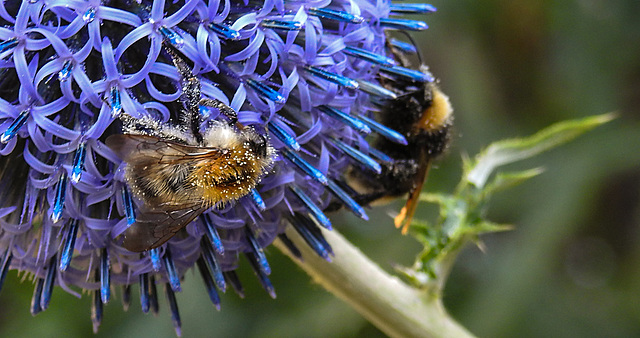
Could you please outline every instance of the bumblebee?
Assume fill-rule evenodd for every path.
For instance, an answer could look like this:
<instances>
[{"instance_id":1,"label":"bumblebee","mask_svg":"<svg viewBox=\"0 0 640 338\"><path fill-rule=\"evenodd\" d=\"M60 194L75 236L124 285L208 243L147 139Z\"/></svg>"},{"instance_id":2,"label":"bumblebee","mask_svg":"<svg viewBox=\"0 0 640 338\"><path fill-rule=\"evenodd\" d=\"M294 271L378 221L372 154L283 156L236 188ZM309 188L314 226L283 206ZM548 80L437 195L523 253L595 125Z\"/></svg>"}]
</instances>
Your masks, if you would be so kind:
<instances>
[{"instance_id":1,"label":"bumblebee","mask_svg":"<svg viewBox=\"0 0 640 338\"><path fill-rule=\"evenodd\" d=\"M125 232L123 246L130 251L140 252L155 248L163 244L184 227L209 208L233 202L246 195L259 183L262 176L272 164L275 153L267 138L251 128L247 128L237 123L235 111L218 100L200 98L200 83L177 52L165 46L167 52L181 75L183 112L180 125L166 125L150 117L136 119L126 114L121 115L124 133L109 136L105 144L127 164L125 168L125 181L138 206L135 221ZM200 105L216 108L230 119L231 123L216 121L209 123L204 132L200 132Z\"/></svg>"},{"instance_id":2,"label":"bumblebee","mask_svg":"<svg viewBox=\"0 0 640 338\"><path fill-rule=\"evenodd\" d=\"M379 112L376 117L377 121L403 135L407 141L406 146L380 136L373 141L373 147L388 156L391 160L380 160L382 169L381 174L375 174L357 167L351 167L347 174L347 181L356 193L356 200L361 203L370 205L387 202L397 197L408 196L406 203L394 220L395 227L402 228L402 234L407 233L418 203L420 194L433 160L445 151L449 143L451 126L453 122L452 108L447 96L441 92L435 83L414 81L405 78L396 77L392 78L382 78L381 82L384 87L398 94L397 98L381 102ZM412 67L405 54L388 43L388 47L398 63L404 67ZM420 71L428 73L427 66L419 66Z\"/></svg>"}]
</instances>

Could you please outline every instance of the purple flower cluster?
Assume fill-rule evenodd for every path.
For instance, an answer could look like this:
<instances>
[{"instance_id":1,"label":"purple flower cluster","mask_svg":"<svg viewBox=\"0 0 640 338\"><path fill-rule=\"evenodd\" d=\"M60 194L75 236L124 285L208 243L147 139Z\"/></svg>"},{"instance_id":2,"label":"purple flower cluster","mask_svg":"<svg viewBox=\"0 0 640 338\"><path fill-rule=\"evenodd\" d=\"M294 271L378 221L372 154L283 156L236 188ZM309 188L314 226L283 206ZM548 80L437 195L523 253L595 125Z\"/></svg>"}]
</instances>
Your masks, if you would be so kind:
<instances>
[{"instance_id":1,"label":"purple flower cluster","mask_svg":"<svg viewBox=\"0 0 640 338\"><path fill-rule=\"evenodd\" d=\"M181 276L196 264L201 272L213 303L220 303L216 289L224 291L228 284L242 294L242 287L233 271L239 255L246 256L266 290L275 297L263 249L278 236L295 251L282 231L290 223L317 253L329 260L332 252L316 226L332 227L322 210L332 201L339 201L361 218L368 218L339 181L347 167L354 164L376 173L380 154L369 148L366 136L373 131L402 143L403 137L370 119L380 101L396 98L396 93L380 85L380 78L404 77L417 82L431 80L428 75L396 65L388 50L391 45L409 51L413 46L387 38L388 30L421 30L427 27L422 21L390 18L392 14L423 13L435 10L429 5L393 4L386 0L42 0L0 1L0 257L0 286L9 268L33 273L36 285L31 310L33 315L47 308L55 285L77 296L80 288L94 292L93 313L94 328L100 324L102 304L109 302L112 285L123 285L123 296L128 303L131 284L140 284L142 309L146 312L157 304L156 282L165 284L177 331L180 324L174 292L179 291ZM239 123L267 132L278 153L274 166L257 187L234 204L208 210L162 247L141 254L129 252L121 246L123 232L135 221L136 203L123 178L123 162L103 143L108 135L122 132L118 117L127 114L134 118L150 117L164 123L181 120L180 75L163 50L164 43L179 51L201 83L203 97L221 101L237 111ZM218 112L201 108L206 119L218 119Z\"/></svg>"}]
</instances>

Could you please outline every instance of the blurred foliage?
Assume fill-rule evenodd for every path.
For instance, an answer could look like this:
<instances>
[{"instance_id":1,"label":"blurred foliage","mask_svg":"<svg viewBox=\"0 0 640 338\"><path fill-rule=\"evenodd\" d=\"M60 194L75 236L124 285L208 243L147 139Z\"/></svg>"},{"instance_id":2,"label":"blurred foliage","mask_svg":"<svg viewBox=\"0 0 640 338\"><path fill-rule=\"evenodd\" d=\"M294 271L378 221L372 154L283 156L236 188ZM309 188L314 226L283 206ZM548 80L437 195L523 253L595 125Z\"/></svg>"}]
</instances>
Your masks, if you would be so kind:
<instances>
[{"instance_id":1,"label":"blurred foliage","mask_svg":"<svg viewBox=\"0 0 640 338\"><path fill-rule=\"evenodd\" d=\"M497 224L487 218L488 204L495 193L518 185L542 173L541 167L511 172L505 172L497 168L530 158L568 142L581 134L610 121L615 117L612 113L597 116L560 122L527 137L502 140L492 143L472 159L463 157L463 172L460 182L452 193L421 193L419 201L437 204L439 208L439 216L435 222L414 220L411 233L424 247L412 267L398 267L397 270L415 286L425 290L440 298L445 282L460 250L469 242L479 243L479 235L510 230L511 226L507 224Z\"/></svg>"},{"instance_id":2,"label":"blurred foliage","mask_svg":"<svg viewBox=\"0 0 640 338\"><path fill-rule=\"evenodd\" d=\"M426 18L431 29L415 36L421 40L425 61L440 79L442 90L450 96L455 109L457 136L449 153L430 174L427 191L452 191L461 173L461 153L474 154L492 141L529 134L557 121L617 110L620 118L561 148L531 161L507 167L511 171L543 164L545 173L493 198L489 211L489 220L516 225L512 232L482 236L486 253L470 247L463 251L453 270L445 292L445 304L452 314L475 334L486 337L623 337L640 336L640 208L640 22L640 2L632 0L505 1L437 0L438 12ZM267 251L278 299L272 300L260 288L247 263L241 267L241 277L248 290L243 301L230 292L222 296L222 311L218 313L209 301L199 276L189 272L178 297L185 336L301 337L374 337L383 335L367 323L355 311L309 281L307 276L273 248ZM29 280L20 284L15 272L10 273L0 296L0 336L15 337L50 336L62 333L69 337L87 336L91 329L88 294L79 300L56 288L50 308L32 319L28 309L34 284ZM370 211L371 222L362 222L346 214L337 215L333 223L344 235L390 272L395 264L410 265L421 247L407 236L401 236L386 213L399 210L402 203ZM175 337L164 298L158 318L140 313L136 292L130 309L125 314L115 298L105 309L104 321L97 337ZM417 218L436 219L437 208L419 209Z\"/></svg>"}]
</instances>

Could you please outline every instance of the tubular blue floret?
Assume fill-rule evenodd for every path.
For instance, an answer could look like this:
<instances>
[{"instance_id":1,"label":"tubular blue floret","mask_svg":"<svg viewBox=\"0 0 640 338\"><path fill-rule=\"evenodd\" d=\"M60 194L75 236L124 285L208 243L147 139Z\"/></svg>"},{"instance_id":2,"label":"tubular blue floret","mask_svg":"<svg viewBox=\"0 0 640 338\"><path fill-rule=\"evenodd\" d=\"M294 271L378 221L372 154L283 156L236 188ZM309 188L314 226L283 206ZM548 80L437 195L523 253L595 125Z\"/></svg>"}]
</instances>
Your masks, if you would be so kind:
<instances>
[{"instance_id":1,"label":"tubular blue floret","mask_svg":"<svg viewBox=\"0 0 640 338\"><path fill-rule=\"evenodd\" d=\"M217 287L222 291L226 291L226 282L224 278L223 273L217 260L216 256L211 248L211 244L207 242L203 239L201 244L202 250L202 257L207 265L208 271L210 271L213 277L213 279Z\"/></svg>"},{"instance_id":2,"label":"tubular blue floret","mask_svg":"<svg viewBox=\"0 0 640 338\"><path fill-rule=\"evenodd\" d=\"M225 279L232 287L234 291L240 298L244 298L245 297L244 292L244 288L241 283L239 278L234 270L230 270L224 272Z\"/></svg>"},{"instance_id":3,"label":"tubular blue floret","mask_svg":"<svg viewBox=\"0 0 640 338\"><path fill-rule=\"evenodd\" d=\"M167 285L171 286L172 291L178 292L181 291L181 287L180 278L178 274L173 260L171 256L171 252L168 247L163 256L163 259L165 270L168 276L169 282Z\"/></svg>"},{"instance_id":4,"label":"tubular blue floret","mask_svg":"<svg viewBox=\"0 0 640 338\"><path fill-rule=\"evenodd\" d=\"M295 151L299 151L301 147L294 136L290 134L281 127L278 123L272 121L268 123L268 129L272 135L283 143L288 147Z\"/></svg>"},{"instance_id":5,"label":"tubular blue floret","mask_svg":"<svg viewBox=\"0 0 640 338\"><path fill-rule=\"evenodd\" d=\"M40 307L43 311L47 309L53 293L56 274L57 270L56 269L56 261L57 263L56 254L50 258L49 263L47 266L46 274L44 280L42 289L42 293L40 301Z\"/></svg>"},{"instance_id":6,"label":"tubular blue floret","mask_svg":"<svg viewBox=\"0 0 640 338\"><path fill-rule=\"evenodd\" d=\"M209 28L215 33L222 38L230 40L236 40L240 38L241 36L239 32L229 27L222 24L211 22L213 23L209 23Z\"/></svg>"},{"instance_id":7,"label":"tubular blue floret","mask_svg":"<svg viewBox=\"0 0 640 338\"><path fill-rule=\"evenodd\" d=\"M431 13L436 11L436 8L432 5L428 4L414 3L393 3L390 7L390 11L395 14L414 14Z\"/></svg>"},{"instance_id":8,"label":"tubular blue floret","mask_svg":"<svg viewBox=\"0 0 640 338\"><path fill-rule=\"evenodd\" d=\"M261 284L265 290L271 297L275 299L276 297L275 289L267 274L263 269L259 261L259 259L255 254L250 252L246 252L245 255Z\"/></svg>"},{"instance_id":9,"label":"tubular blue floret","mask_svg":"<svg viewBox=\"0 0 640 338\"><path fill-rule=\"evenodd\" d=\"M103 304L107 304L109 302L111 295L111 283L110 270L109 257L107 249L103 248L101 253L100 260L100 290L101 300Z\"/></svg>"},{"instance_id":10,"label":"tubular blue floret","mask_svg":"<svg viewBox=\"0 0 640 338\"><path fill-rule=\"evenodd\" d=\"M423 21L393 18L388 15L435 12L429 4L393 4L389 1L252 1L249 7L241 0L219 1L41 1L5 1L0 14L0 59L4 65L0 72L0 169L0 187L13 190L0 196L0 290L9 269L27 270L36 282L30 312L36 314L46 309L56 285L71 289L84 289L92 296L91 317L95 331L102 321L102 305L110 300L112 287L123 287L123 308L129 307L132 283L139 284L142 311L158 313L158 285L164 285L176 331L181 332L176 300L182 279L190 268L198 266L210 299L219 308L219 293L229 285L243 298L244 292L235 270L239 256L244 253L266 291L275 297L265 248L278 236L296 257L301 253L283 233L285 223L290 222L319 256L329 260L333 252L317 226L331 230L329 207L339 203L362 219L368 218L354 190L342 185L348 168L361 167L372 175L381 171L380 163L394 161L368 143L372 131L401 145L407 145L406 137L375 120L379 105L407 94L397 81L418 86L434 79L418 65L407 65L404 59L419 59L411 38L391 39L391 30L413 31L427 28ZM134 184L142 177L130 177L130 166L107 141L112 135L126 134L139 127L146 136L162 130L162 142L178 142L175 134L184 133L203 145L207 129L224 123L235 132L253 130L268 143L271 160L256 186L247 187L239 196L224 204L210 205L166 243L142 253L128 251L122 244L127 230L140 225L155 206L145 205L147 190ZM187 115L192 106L205 107L194 116ZM233 113L217 107L217 102L232 108ZM156 203L171 209L173 200ZM131 150L142 152L143 145Z\"/></svg>"},{"instance_id":11,"label":"tubular blue floret","mask_svg":"<svg viewBox=\"0 0 640 338\"><path fill-rule=\"evenodd\" d=\"M78 183L80 180L84 169L84 165L86 154L86 142L81 142L76 151L74 155L73 165L71 175L71 181L74 183Z\"/></svg>"},{"instance_id":12,"label":"tubular blue floret","mask_svg":"<svg viewBox=\"0 0 640 338\"><path fill-rule=\"evenodd\" d=\"M374 120L363 115L359 115L360 119L366 124L375 132L392 141L399 144L407 145L408 143L405 137L401 134L379 123Z\"/></svg>"},{"instance_id":13,"label":"tubular blue floret","mask_svg":"<svg viewBox=\"0 0 640 338\"><path fill-rule=\"evenodd\" d=\"M359 58L367 61L373 63L386 66L394 66L396 63L392 58L369 51L365 49L358 48L350 46L346 46L344 50L345 54Z\"/></svg>"},{"instance_id":14,"label":"tubular blue floret","mask_svg":"<svg viewBox=\"0 0 640 338\"><path fill-rule=\"evenodd\" d=\"M321 225L329 230L333 229L332 228L331 221L322 211L311 199L308 195L303 192L302 189L295 185L289 185L292 191L303 203L306 207L310 213L318 222Z\"/></svg>"},{"instance_id":15,"label":"tubular blue floret","mask_svg":"<svg viewBox=\"0 0 640 338\"><path fill-rule=\"evenodd\" d=\"M128 311L131 301L131 284L127 284L122 286L122 301L123 309L124 311Z\"/></svg>"},{"instance_id":16,"label":"tubular blue floret","mask_svg":"<svg viewBox=\"0 0 640 338\"><path fill-rule=\"evenodd\" d=\"M252 252L255 256L259 265L260 269L267 275L271 274L271 269L266 258L265 254L250 228L248 227L245 228L246 237L251 247Z\"/></svg>"},{"instance_id":17,"label":"tubular blue floret","mask_svg":"<svg viewBox=\"0 0 640 338\"><path fill-rule=\"evenodd\" d=\"M314 66L307 66L309 65L303 67L304 70L317 77L339 85L348 88L353 89L357 89L359 86L358 82L345 76L340 75Z\"/></svg>"},{"instance_id":18,"label":"tubular blue floret","mask_svg":"<svg viewBox=\"0 0 640 338\"><path fill-rule=\"evenodd\" d=\"M359 163L375 173L380 174L382 169L379 163L378 163L367 155L356 149L348 145L344 142L335 138L331 140L334 145L339 149Z\"/></svg>"},{"instance_id":19,"label":"tubular blue floret","mask_svg":"<svg viewBox=\"0 0 640 338\"><path fill-rule=\"evenodd\" d=\"M206 234L208 238L214 249L218 254L223 255L225 251L218 233L215 226L213 224L209 215L205 213L201 217L202 220L205 226Z\"/></svg>"},{"instance_id":20,"label":"tubular blue floret","mask_svg":"<svg viewBox=\"0 0 640 338\"><path fill-rule=\"evenodd\" d=\"M259 193L256 189L251 189L250 194L251 198L260 211L265 211L266 209L266 205L263 199Z\"/></svg>"},{"instance_id":21,"label":"tubular blue floret","mask_svg":"<svg viewBox=\"0 0 640 338\"><path fill-rule=\"evenodd\" d=\"M212 301L218 310L220 310L220 299L210 272L203 258L201 257L196 262L202 278L204 282L211 301Z\"/></svg>"},{"instance_id":22,"label":"tubular blue floret","mask_svg":"<svg viewBox=\"0 0 640 338\"><path fill-rule=\"evenodd\" d=\"M165 289L171 313L172 322L177 335L179 338L181 335L181 320L178 306L174 291L172 286L168 282L165 286Z\"/></svg>"},{"instance_id":23,"label":"tubular blue floret","mask_svg":"<svg viewBox=\"0 0 640 338\"><path fill-rule=\"evenodd\" d=\"M340 11L326 8L309 8L308 11L309 14L315 16L325 19L333 20L350 23L356 24L360 24L364 22L364 18L361 16L352 14L344 11Z\"/></svg>"},{"instance_id":24,"label":"tubular blue floret","mask_svg":"<svg viewBox=\"0 0 640 338\"><path fill-rule=\"evenodd\" d=\"M141 308L142 312L144 313L148 313L150 307L149 288L149 278L147 273L144 273L139 275L140 298Z\"/></svg>"},{"instance_id":25,"label":"tubular blue floret","mask_svg":"<svg viewBox=\"0 0 640 338\"><path fill-rule=\"evenodd\" d=\"M266 19L261 21L261 26L266 28L289 31L294 31L301 30L303 26L302 22L294 21L279 20L271 19Z\"/></svg>"},{"instance_id":26,"label":"tubular blue floret","mask_svg":"<svg viewBox=\"0 0 640 338\"><path fill-rule=\"evenodd\" d=\"M155 248L148 251L149 257L152 263L152 267L155 272L159 272L161 268L162 265L161 260L160 249L156 248Z\"/></svg>"},{"instance_id":27,"label":"tubular blue floret","mask_svg":"<svg viewBox=\"0 0 640 338\"><path fill-rule=\"evenodd\" d=\"M326 105L322 105L317 108L322 112L361 133L366 134L370 134L371 130L366 124L356 118L337 109Z\"/></svg>"}]
</instances>

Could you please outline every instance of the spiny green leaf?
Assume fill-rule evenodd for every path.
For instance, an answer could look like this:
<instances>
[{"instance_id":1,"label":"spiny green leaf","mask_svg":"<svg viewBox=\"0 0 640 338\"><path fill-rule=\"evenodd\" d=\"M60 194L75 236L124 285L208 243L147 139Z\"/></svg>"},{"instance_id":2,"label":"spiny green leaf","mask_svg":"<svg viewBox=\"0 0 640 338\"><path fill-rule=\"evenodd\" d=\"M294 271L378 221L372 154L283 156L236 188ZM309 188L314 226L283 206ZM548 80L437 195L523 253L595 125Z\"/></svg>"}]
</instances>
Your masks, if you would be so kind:
<instances>
[{"instance_id":1,"label":"spiny green leaf","mask_svg":"<svg viewBox=\"0 0 640 338\"><path fill-rule=\"evenodd\" d=\"M520 184L529 179L541 174L545 170L542 168L536 168L524 171L512 172L503 172L497 173L494 179L485 187L484 192L486 194L492 194L498 191L507 189L515 186Z\"/></svg>"},{"instance_id":2,"label":"spiny green leaf","mask_svg":"<svg viewBox=\"0 0 640 338\"><path fill-rule=\"evenodd\" d=\"M491 173L498 167L507 164L528 158L567 142L587 131L612 120L616 115L610 113L581 119L561 122L548 127L529 137L504 140L493 143L479 154L471 165L471 169L467 175L467 180L477 187L483 187Z\"/></svg>"},{"instance_id":3,"label":"spiny green leaf","mask_svg":"<svg viewBox=\"0 0 640 338\"><path fill-rule=\"evenodd\" d=\"M473 234L478 235L483 233L500 232L505 231L509 231L513 229L513 226L509 224L502 224L496 223L489 221L485 220L475 225L473 228L467 228L467 234Z\"/></svg>"}]
</instances>

